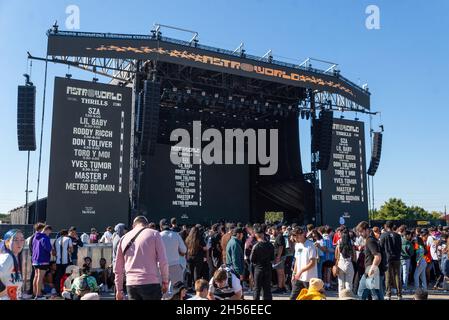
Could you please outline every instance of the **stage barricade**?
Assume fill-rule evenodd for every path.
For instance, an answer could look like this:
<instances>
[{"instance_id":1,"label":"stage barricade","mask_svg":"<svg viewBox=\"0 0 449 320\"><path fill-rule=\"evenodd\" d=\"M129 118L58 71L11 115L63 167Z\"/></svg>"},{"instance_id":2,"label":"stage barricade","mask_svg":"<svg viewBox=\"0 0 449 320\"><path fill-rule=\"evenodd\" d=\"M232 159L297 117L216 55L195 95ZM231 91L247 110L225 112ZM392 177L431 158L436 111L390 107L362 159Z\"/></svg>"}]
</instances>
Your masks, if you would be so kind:
<instances>
[{"instance_id":1,"label":"stage barricade","mask_svg":"<svg viewBox=\"0 0 449 320\"><path fill-rule=\"evenodd\" d=\"M92 258L92 271L100 267L99 262L100 258L105 258L107 266L111 265L112 261L112 244L84 244L84 246L78 248L78 259L77 264L80 268L83 265L85 256ZM22 269L24 284L24 290L28 291L30 287L31 265L31 258L29 248L25 247L22 252ZM55 261L56 257L52 256L52 261ZM52 238L52 245L54 241Z\"/></svg>"}]
</instances>

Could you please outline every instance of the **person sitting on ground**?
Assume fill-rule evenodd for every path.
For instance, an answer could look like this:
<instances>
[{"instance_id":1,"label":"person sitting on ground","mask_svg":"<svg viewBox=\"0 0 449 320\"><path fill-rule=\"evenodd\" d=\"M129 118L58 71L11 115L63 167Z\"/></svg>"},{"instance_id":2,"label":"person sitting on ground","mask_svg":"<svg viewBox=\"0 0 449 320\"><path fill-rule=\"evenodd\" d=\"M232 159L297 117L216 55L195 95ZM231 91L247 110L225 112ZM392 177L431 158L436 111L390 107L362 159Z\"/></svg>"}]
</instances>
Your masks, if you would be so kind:
<instances>
[{"instance_id":1,"label":"person sitting on ground","mask_svg":"<svg viewBox=\"0 0 449 320\"><path fill-rule=\"evenodd\" d=\"M90 269L92 264L92 259L89 257L84 257L84 262L83 266L85 263Z\"/></svg>"},{"instance_id":2,"label":"person sitting on ground","mask_svg":"<svg viewBox=\"0 0 449 320\"><path fill-rule=\"evenodd\" d=\"M184 283L183 281L177 281L173 286L172 291L172 295L169 300L187 300L187 288Z\"/></svg>"},{"instance_id":3,"label":"person sitting on ground","mask_svg":"<svg viewBox=\"0 0 449 320\"><path fill-rule=\"evenodd\" d=\"M242 297L242 288L240 280L236 275L230 268L224 265L217 269L209 283L209 292L207 296L209 300L240 300Z\"/></svg>"},{"instance_id":4,"label":"person sitting on ground","mask_svg":"<svg viewBox=\"0 0 449 320\"><path fill-rule=\"evenodd\" d=\"M66 269L65 273L61 279L61 283L60 288L61 296L66 300L71 300L73 299L73 295L71 289L74 279L80 276L80 268L77 266L73 265L69 265Z\"/></svg>"},{"instance_id":5,"label":"person sitting on ground","mask_svg":"<svg viewBox=\"0 0 449 320\"><path fill-rule=\"evenodd\" d=\"M316 278L312 278L309 282L309 289L303 288L296 299L297 300L326 300L326 297L324 293L325 292L324 287L324 282L320 279Z\"/></svg>"},{"instance_id":6,"label":"person sitting on ground","mask_svg":"<svg viewBox=\"0 0 449 320\"><path fill-rule=\"evenodd\" d=\"M195 289L196 295L186 300L207 300L209 283L206 280L202 279L198 279L195 283Z\"/></svg>"},{"instance_id":7,"label":"person sitting on ground","mask_svg":"<svg viewBox=\"0 0 449 320\"><path fill-rule=\"evenodd\" d=\"M83 298L83 296L89 293L97 293L99 290L95 278L90 275L90 269L88 265L84 263L82 271L82 275L74 279L73 284L72 282L71 290L73 294L73 300L79 300Z\"/></svg>"},{"instance_id":8,"label":"person sitting on ground","mask_svg":"<svg viewBox=\"0 0 449 320\"><path fill-rule=\"evenodd\" d=\"M418 288L417 288L414 294L414 300L428 300L428 292L424 289L420 287Z\"/></svg>"},{"instance_id":9,"label":"person sitting on ground","mask_svg":"<svg viewBox=\"0 0 449 320\"><path fill-rule=\"evenodd\" d=\"M110 267L106 266L107 262L105 258L101 258L99 262L100 267L95 270L96 271L92 273L93 277L94 275L99 286L103 292L109 292L109 287L110 289L113 285L113 280L111 279L111 275L112 271Z\"/></svg>"},{"instance_id":10,"label":"person sitting on ground","mask_svg":"<svg viewBox=\"0 0 449 320\"><path fill-rule=\"evenodd\" d=\"M43 292L45 296L47 294L56 295L56 282L55 284L56 277L56 273L57 269L55 261L51 261L49 265L49 269L46 272L44 276L44 283Z\"/></svg>"}]
</instances>

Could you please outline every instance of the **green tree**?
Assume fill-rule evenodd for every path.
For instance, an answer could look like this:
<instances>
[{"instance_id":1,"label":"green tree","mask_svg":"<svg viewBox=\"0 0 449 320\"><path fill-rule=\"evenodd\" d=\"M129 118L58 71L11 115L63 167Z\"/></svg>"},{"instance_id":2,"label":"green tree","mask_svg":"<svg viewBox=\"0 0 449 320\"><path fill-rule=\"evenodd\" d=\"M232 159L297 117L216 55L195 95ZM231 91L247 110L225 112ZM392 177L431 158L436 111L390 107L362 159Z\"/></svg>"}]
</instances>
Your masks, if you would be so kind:
<instances>
[{"instance_id":1,"label":"green tree","mask_svg":"<svg viewBox=\"0 0 449 320\"><path fill-rule=\"evenodd\" d=\"M430 213L423 208L418 206L407 206L403 200L396 198L391 198L381 206L379 210L371 210L370 212L374 220L433 220L442 219L443 213L434 211Z\"/></svg>"},{"instance_id":2,"label":"green tree","mask_svg":"<svg viewBox=\"0 0 449 320\"><path fill-rule=\"evenodd\" d=\"M383 204L373 217L376 220L398 220L407 219L409 212L407 205L400 199L395 198L391 198Z\"/></svg>"}]
</instances>

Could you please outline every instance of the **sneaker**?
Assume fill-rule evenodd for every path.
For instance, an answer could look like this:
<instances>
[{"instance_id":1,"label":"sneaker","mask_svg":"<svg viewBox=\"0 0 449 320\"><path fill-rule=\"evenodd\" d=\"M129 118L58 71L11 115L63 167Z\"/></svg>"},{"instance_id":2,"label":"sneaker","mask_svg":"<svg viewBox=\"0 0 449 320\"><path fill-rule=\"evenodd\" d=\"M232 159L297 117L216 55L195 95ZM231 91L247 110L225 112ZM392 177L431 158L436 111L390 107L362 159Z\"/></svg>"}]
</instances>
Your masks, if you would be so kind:
<instances>
[{"instance_id":1,"label":"sneaker","mask_svg":"<svg viewBox=\"0 0 449 320\"><path fill-rule=\"evenodd\" d=\"M402 296L398 296L397 300L403 300L403 297Z\"/></svg>"},{"instance_id":2,"label":"sneaker","mask_svg":"<svg viewBox=\"0 0 449 320\"><path fill-rule=\"evenodd\" d=\"M391 300L391 296L386 296L385 295L384 300Z\"/></svg>"},{"instance_id":3,"label":"sneaker","mask_svg":"<svg viewBox=\"0 0 449 320\"><path fill-rule=\"evenodd\" d=\"M285 288L278 288L274 290L273 289L272 294L283 294L287 292Z\"/></svg>"},{"instance_id":4,"label":"sneaker","mask_svg":"<svg viewBox=\"0 0 449 320\"><path fill-rule=\"evenodd\" d=\"M22 299L27 300L32 299L35 297L31 294L23 294L22 297Z\"/></svg>"},{"instance_id":5,"label":"sneaker","mask_svg":"<svg viewBox=\"0 0 449 320\"><path fill-rule=\"evenodd\" d=\"M36 300L46 300L48 299L44 296L37 296L33 299Z\"/></svg>"}]
</instances>

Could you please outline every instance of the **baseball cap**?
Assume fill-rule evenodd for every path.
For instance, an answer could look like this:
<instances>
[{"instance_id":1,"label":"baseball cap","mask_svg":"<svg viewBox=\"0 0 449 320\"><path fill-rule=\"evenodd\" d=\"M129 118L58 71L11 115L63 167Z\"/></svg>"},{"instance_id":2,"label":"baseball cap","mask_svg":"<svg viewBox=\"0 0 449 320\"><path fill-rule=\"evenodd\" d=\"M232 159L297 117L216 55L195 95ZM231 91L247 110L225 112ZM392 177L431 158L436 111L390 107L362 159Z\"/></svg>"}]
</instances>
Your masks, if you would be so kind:
<instances>
[{"instance_id":1,"label":"baseball cap","mask_svg":"<svg viewBox=\"0 0 449 320\"><path fill-rule=\"evenodd\" d=\"M162 220L161 218L159 225L162 227L169 227L170 225L167 219L163 218Z\"/></svg>"}]
</instances>

